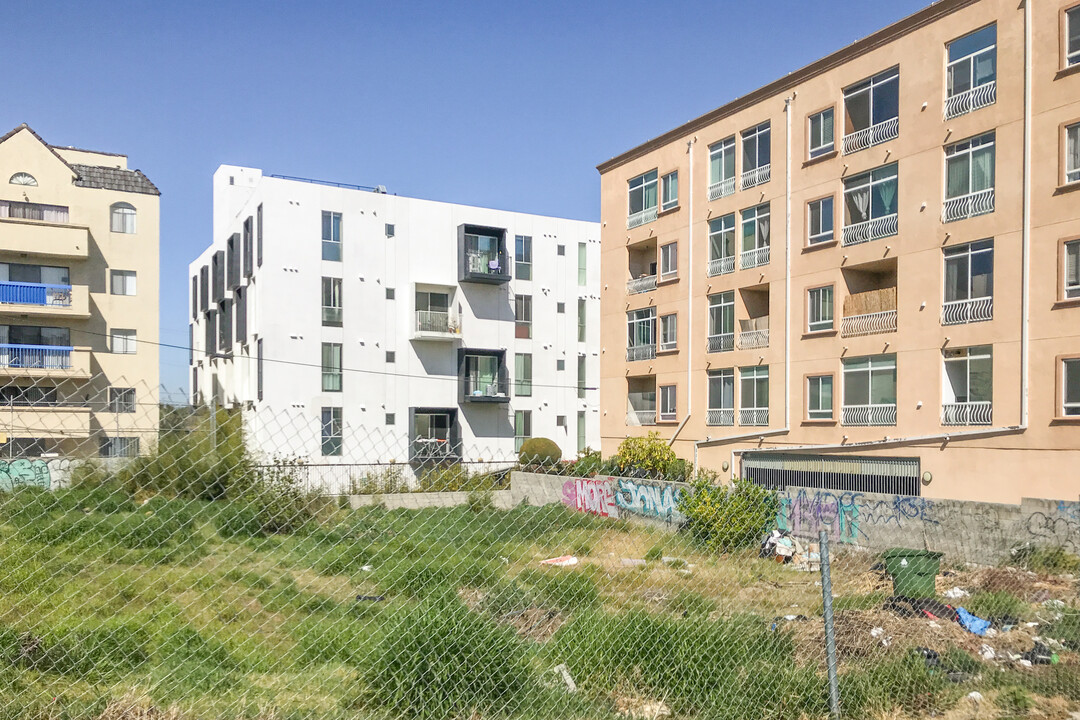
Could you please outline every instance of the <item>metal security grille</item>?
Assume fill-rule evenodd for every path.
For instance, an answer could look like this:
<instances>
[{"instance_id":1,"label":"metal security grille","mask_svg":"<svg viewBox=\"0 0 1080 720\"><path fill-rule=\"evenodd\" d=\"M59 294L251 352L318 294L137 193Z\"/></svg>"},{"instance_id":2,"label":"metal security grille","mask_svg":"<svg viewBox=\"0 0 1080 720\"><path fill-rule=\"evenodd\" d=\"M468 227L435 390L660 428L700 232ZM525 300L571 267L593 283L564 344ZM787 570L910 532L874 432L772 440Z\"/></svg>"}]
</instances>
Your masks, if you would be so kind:
<instances>
[{"instance_id":1,"label":"metal security grille","mask_svg":"<svg viewBox=\"0 0 1080 720\"><path fill-rule=\"evenodd\" d=\"M749 479L759 485L773 489L796 487L852 492L868 492L915 496L920 494L920 467L918 458L842 457L778 453L747 453L742 460L742 477Z\"/></svg>"}]
</instances>

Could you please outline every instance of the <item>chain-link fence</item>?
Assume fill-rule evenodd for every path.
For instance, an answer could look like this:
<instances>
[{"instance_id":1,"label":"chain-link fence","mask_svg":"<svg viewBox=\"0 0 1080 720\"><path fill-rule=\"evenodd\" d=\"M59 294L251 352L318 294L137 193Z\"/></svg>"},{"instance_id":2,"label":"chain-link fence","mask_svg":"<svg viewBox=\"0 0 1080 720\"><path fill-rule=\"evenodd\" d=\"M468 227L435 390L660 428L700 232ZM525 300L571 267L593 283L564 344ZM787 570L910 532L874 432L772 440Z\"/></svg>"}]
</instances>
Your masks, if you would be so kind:
<instances>
[{"instance_id":1,"label":"chain-link fence","mask_svg":"<svg viewBox=\"0 0 1080 720\"><path fill-rule=\"evenodd\" d=\"M913 536L907 552L881 552L868 533L851 532L852 512L815 506L817 523L796 522L788 496L747 483L720 482L716 475L671 459L662 442L638 441L612 459L591 453L569 462L541 442L527 446L525 459L429 433L422 436L387 428L339 427L293 409L228 410L161 404L147 389L63 398L40 385L7 391L7 435L0 479L0 718L661 718L818 718L838 709L844 717L1066 717L1080 707L1080 619L1072 545L1019 538L1001 558L954 552L938 558ZM818 530L833 541L824 553Z\"/></svg>"}]
</instances>

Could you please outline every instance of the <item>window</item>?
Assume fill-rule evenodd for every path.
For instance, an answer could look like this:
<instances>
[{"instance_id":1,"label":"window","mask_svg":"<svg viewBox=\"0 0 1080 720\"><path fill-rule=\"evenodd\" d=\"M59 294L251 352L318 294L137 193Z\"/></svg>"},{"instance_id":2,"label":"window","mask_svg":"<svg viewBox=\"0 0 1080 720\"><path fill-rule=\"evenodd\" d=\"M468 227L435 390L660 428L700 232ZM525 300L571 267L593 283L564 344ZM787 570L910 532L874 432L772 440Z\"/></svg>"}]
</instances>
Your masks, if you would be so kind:
<instances>
[{"instance_id":1,"label":"window","mask_svg":"<svg viewBox=\"0 0 1080 720\"><path fill-rule=\"evenodd\" d=\"M628 181L628 227L634 227L652 221L656 218L657 198L657 180L658 174L656 169L636 177Z\"/></svg>"},{"instance_id":2,"label":"window","mask_svg":"<svg viewBox=\"0 0 1080 720\"><path fill-rule=\"evenodd\" d=\"M809 121L809 158L815 158L824 155L834 150L834 108L829 108L810 116Z\"/></svg>"},{"instance_id":3,"label":"window","mask_svg":"<svg viewBox=\"0 0 1080 720\"><path fill-rule=\"evenodd\" d=\"M734 424L734 368L709 371L707 391L708 395L707 425L729 426Z\"/></svg>"},{"instance_id":4,"label":"window","mask_svg":"<svg viewBox=\"0 0 1080 720\"><path fill-rule=\"evenodd\" d=\"M396 351L385 351L385 363L396 363Z\"/></svg>"},{"instance_id":5,"label":"window","mask_svg":"<svg viewBox=\"0 0 1080 720\"><path fill-rule=\"evenodd\" d=\"M322 259L326 261L341 261L342 257L341 244L341 225L342 217L340 213L334 212L322 211Z\"/></svg>"},{"instance_id":6,"label":"window","mask_svg":"<svg viewBox=\"0 0 1080 720\"><path fill-rule=\"evenodd\" d=\"M557 256L565 256L565 245L561 244L557 245Z\"/></svg>"},{"instance_id":7,"label":"window","mask_svg":"<svg viewBox=\"0 0 1080 720\"><path fill-rule=\"evenodd\" d=\"M56 388L47 386L21 386L7 385L0 388L0 405L8 407L33 407L54 405L58 404Z\"/></svg>"},{"instance_id":8,"label":"window","mask_svg":"<svg viewBox=\"0 0 1080 720\"><path fill-rule=\"evenodd\" d=\"M577 442L576 447L577 453L581 454L585 452L587 448L586 429L586 413L578 410L576 420L576 430Z\"/></svg>"},{"instance_id":9,"label":"window","mask_svg":"<svg viewBox=\"0 0 1080 720\"><path fill-rule=\"evenodd\" d=\"M71 347L70 330L66 328L14 325L0 325L0 344ZM22 362L27 363L32 363L31 357L23 357ZM135 332L133 331L118 331L122 332ZM41 366L32 364L28 366Z\"/></svg>"},{"instance_id":10,"label":"window","mask_svg":"<svg viewBox=\"0 0 1080 720\"><path fill-rule=\"evenodd\" d=\"M259 401L263 400L263 388L264 366L264 354L263 339L257 339L257 398Z\"/></svg>"},{"instance_id":11,"label":"window","mask_svg":"<svg viewBox=\"0 0 1080 720\"><path fill-rule=\"evenodd\" d=\"M257 266L261 267L263 263L263 204L258 204L256 214L256 258Z\"/></svg>"},{"instance_id":12,"label":"window","mask_svg":"<svg viewBox=\"0 0 1080 720\"><path fill-rule=\"evenodd\" d=\"M678 172L674 171L665 175L661 181L661 211L666 211L674 208L678 206Z\"/></svg>"},{"instance_id":13,"label":"window","mask_svg":"<svg viewBox=\"0 0 1080 720\"><path fill-rule=\"evenodd\" d=\"M516 295L514 299L515 305L515 337L519 339L527 339L531 338L532 307L532 295Z\"/></svg>"},{"instance_id":14,"label":"window","mask_svg":"<svg viewBox=\"0 0 1080 720\"><path fill-rule=\"evenodd\" d=\"M515 411L514 419L515 431L515 452L519 452L525 440L531 437L532 433L531 426L531 411L520 411Z\"/></svg>"},{"instance_id":15,"label":"window","mask_svg":"<svg viewBox=\"0 0 1080 720\"><path fill-rule=\"evenodd\" d=\"M395 230L396 232L395 224L387 223L384 226L384 231L387 238L391 238L395 237Z\"/></svg>"},{"instance_id":16,"label":"window","mask_svg":"<svg viewBox=\"0 0 1080 720\"><path fill-rule=\"evenodd\" d=\"M556 427L566 428L566 415L558 415L556 418Z\"/></svg>"},{"instance_id":17,"label":"window","mask_svg":"<svg viewBox=\"0 0 1080 720\"><path fill-rule=\"evenodd\" d=\"M326 456L340 456L342 452L342 437L343 433L342 420L342 407L323 407L321 411L321 455Z\"/></svg>"},{"instance_id":18,"label":"window","mask_svg":"<svg viewBox=\"0 0 1080 720\"><path fill-rule=\"evenodd\" d=\"M578 298L578 321L577 325L578 335L578 342L586 342L586 302L584 298Z\"/></svg>"},{"instance_id":19,"label":"window","mask_svg":"<svg viewBox=\"0 0 1080 720\"><path fill-rule=\"evenodd\" d=\"M111 388L109 390L109 412L116 413L135 413L135 388Z\"/></svg>"},{"instance_id":20,"label":"window","mask_svg":"<svg viewBox=\"0 0 1080 720\"><path fill-rule=\"evenodd\" d=\"M110 334L111 340L111 352L118 354L132 354L136 353L136 331L132 329L112 329Z\"/></svg>"},{"instance_id":21,"label":"window","mask_svg":"<svg viewBox=\"0 0 1080 720\"><path fill-rule=\"evenodd\" d=\"M136 271L110 270L110 292L114 295L128 295L132 296L136 295Z\"/></svg>"},{"instance_id":22,"label":"window","mask_svg":"<svg viewBox=\"0 0 1080 720\"><path fill-rule=\"evenodd\" d=\"M769 387L769 369L767 365L740 367L740 424L752 426L768 425Z\"/></svg>"},{"instance_id":23,"label":"window","mask_svg":"<svg viewBox=\"0 0 1080 720\"><path fill-rule=\"evenodd\" d=\"M709 147L709 199L713 200L730 195L735 192L735 137L732 136Z\"/></svg>"},{"instance_id":24,"label":"window","mask_svg":"<svg viewBox=\"0 0 1080 720\"><path fill-rule=\"evenodd\" d=\"M134 234L136 231L136 210L131 204L123 202L116 203L111 206L111 231L117 233Z\"/></svg>"},{"instance_id":25,"label":"window","mask_svg":"<svg viewBox=\"0 0 1080 720\"><path fill-rule=\"evenodd\" d=\"M519 353L515 355L515 396L532 396L532 355L527 353Z\"/></svg>"},{"instance_id":26,"label":"window","mask_svg":"<svg viewBox=\"0 0 1080 720\"><path fill-rule=\"evenodd\" d=\"M808 244L813 245L833 240L834 210L834 200L831 196L812 201L808 205Z\"/></svg>"},{"instance_id":27,"label":"window","mask_svg":"<svg viewBox=\"0 0 1080 720\"><path fill-rule=\"evenodd\" d=\"M532 250L532 240L531 236L516 235L515 238L515 278L521 280L531 280Z\"/></svg>"},{"instance_id":28,"label":"window","mask_svg":"<svg viewBox=\"0 0 1080 720\"><path fill-rule=\"evenodd\" d=\"M1080 63L1080 6L1070 9L1066 14L1066 55L1065 66L1072 66Z\"/></svg>"},{"instance_id":29,"label":"window","mask_svg":"<svg viewBox=\"0 0 1080 720\"><path fill-rule=\"evenodd\" d=\"M678 274L677 255L678 245L674 242L661 246L660 251L660 277L661 281L676 278Z\"/></svg>"},{"instance_id":30,"label":"window","mask_svg":"<svg viewBox=\"0 0 1080 720\"><path fill-rule=\"evenodd\" d=\"M943 212L943 222L949 222L990 212L994 210L995 134L991 132L946 147L946 200Z\"/></svg>"},{"instance_id":31,"label":"window","mask_svg":"<svg viewBox=\"0 0 1080 720\"><path fill-rule=\"evenodd\" d=\"M770 232L770 205L766 203L756 207L747 209L742 211L742 245L740 263L740 268L745 269L767 264L769 260Z\"/></svg>"},{"instance_id":32,"label":"window","mask_svg":"<svg viewBox=\"0 0 1080 720\"><path fill-rule=\"evenodd\" d=\"M750 187L766 182L770 179L771 157L771 150L770 141L771 137L770 122L766 122L754 128L742 132L743 160L743 168L741 186L744 190Z\"/></svg>"},{"instance_id":33,"label":"window","mask_svg":"<svg viewBox=\"0 0 1080 720\"><path fill-rule=\"evenodd\" d=\"M1080 358L1066 359L1062 361L1063 416L1070 417L1080 416Z\"/></svg>"},{"instance_id":34,"label":"window","mask_svg":"<svg viewBox=\"0 0 1080 720\"><path fill-rule=\"evenodd\" d=\"M396 424L396 417L395 413L386 413L384 420L385 425L392 426Z\"/></svg>"},{"instance_id":35,"label":"window","mask_svg":"<svg viewBox=\"0 0 1080 720\"><path fill-rule=\"evenodd\" d=\"M896 389L897 375L896 354L884 355L859 357L843 360L843 415L842 420L845 425L896 425Z\"/></svg>"},{"instance_id":36,"label":"window","mask_svg":"<svg viewBox=\"0 0 1080 720\"><path fill-rule=\"evenodd\" d=\"M38 184L35 177L30 174L25 172L18 172L10 176L9 183L14 185L31 186L37 186Z\"/></svg>"},{"instance_id":37,"label":"window","mask_svg":"<svg viewBox=\"0 0 1080 720\"><path fill-rule=\"evenodd\" d=\"M663 422L669 422L677 420L676 397L676 386L673 385L659 386L660 413L659 420Z\"/></svg>"},{"instance_id":38,"label":"window","mask_svg":"<svg viewBox=\"0 0 1080 720\"><path fill-rule=\"evenodd\" d=\"M586 243L578 243L578 286L585 286L587 283L587 248Z\"/></svg>"},{"instance_id":39,"label":"window","mask_svg":"<svg viewBox=\"0 0 1080 720\"><path fill-rule=\"evenodd\" d=\"M1068 299L1080 298L1080 239L1064 243L1064 256L1063 260L1064 276L1064 289L1063 298Z\"/></svg>"},{"instance_id":40,"label":"window","mask_svg":"<svg viewBox=\"0 0 1080 720\"><path fill-rule=\"evenodd\" d=\"M557 302L557 306L556 308L557 314L565 314L565 303L563 302Z\"/></svg>"},{"instance_id":41,"label":"window","mask_svg":"<svg viewBox=\"0 0 1080 720\"><path fill-rule=\"evenodd\" d=\"M834 329L834 286L825 286L808 290L808 332L816 332Z\"/></svg>"},{"instance_id":42,"label":"window","mask_svg":"<svg viewBox=\"0 0 1080 720\"><path fill-rule=\"evenodd\" d=\"M586 356L580 353L577 358L577 397L580 399L584 399L586 395Z\"/></svg>"},{"instance_id":43,"label":"window","mask_svg":"<svg viewBox=\"0 0 1080 720\"><path fill-rule=\"evenodd\" d=\"M197 319L198 315L198 300L199 286L198 275L192 277L191 297L192 309L192 319Z\"/></svg>"},{"instance_id":44,"label":"window","mask_svg":"<svg viewBox=\"0 0 1080 720\"><path fill-rule=\"evenodd\" d=\"M734 349L734 291L728 291L709 296L707 352L717 352L728 351Z\"/></svg>"},{"instance_id":45,"label":"window","mask_svg":"<svg viewBox=\"0 0 1080 720\"><path fill-rule=\"evenodd\" d=\"M1069 125L1066 129L1065 183L1071 183L1080 181L1080 123Z\"/></svg>"},{"instance_id":46,"label":"window","mask_svg":"<svg viewBox=\"0 0 1080 720\"><path fill-rule=\"evenodd\" d=\"M105 458L134 457L139 454L139 438L133 437L101 437L99 447L99 456Z\"/></svg>"},{"instance_id":47,"label":"window","mask_svg":"<svg viewBox=\"0 0 1080 720\"><path fill-rule=\"evenodd\" d=\"M709 221L709 255L708 276L712 276L734 272L735 252L735 213L729 214Z\"/></svg>"},{"instance_id":48,"label":"window","mask_svg":"<svg viewBox=\"0 0 1080 720\"><path fill-rule=\"evenodd\" d=\"M822 376L812 376L807 378L807 417L811 420L833 420L833 375L824 375Z\"/></svg>"},{"instance_id":49,"label":"window","mask_svg":"<svg viewBox=\"0 0 1080 720\"><path fill-rule=\"evenodd\" d=\"M565 371L565 359L557 359L556 364L556 370L562 372L560 371Z\"/></svg>"},{"instance_id":50,"label":"window","mask_svg":"<svg viewBox=\"0 0 1080 720\"><path fill-rule=\"evenodd\" d=\"M899 86L899 67L895 67L851 86L844 91L846 120L843 150L847 153L855 152L892 139L898 136Z\"/></svg>"},{"instance_id":51,"label":"window","mask_svg":"<svg viewBox=\"0 0 1080 720\"><path fill-rule=\"evenodd\" d=\"M342 388L342 345L338 343L322 343L322 391L327 392L340 392Z\"/></svg>"},{"instance_id":52,"label":"window","mask_svg":"<svg viewBox=\"0 0 1080 720\"><path fill-rule=\"evenodd\" d=\"M343 321L342 278L323 277L321 290L322 312L322 325L330 327L341 327Z\"/></svg>"},{"instance_id":53,"label":"window","mask_svg":"<svg viewBox=\"0 0 1080 720\"><path fill-rule=\"evenodd\" d=\"M898 184L897 164L893 163L849 178L844 180L845 218L843 244L850 245L896 235L898 230L897 204Z\"/></svg>"},{"instance_id":54,"label":"window","mask_svg":"<svg viewBox=\"0 0 1080 720\"><path fill-rule=\"evenodd\" d=\"M947 47L947 57L948 61L946 86L947 96L944 115L947 120L991 104L996 101L996 25L992 24L949 43Z\"/></svg>"},{"instance_id":55,"label":"window","mask_svg":"<svg viewBox=\"0 0 1080 720\"><path fill-rule=\"evenodd\" d=\"M990 403L992 396L992 347L988 345L960 348L951 348L943 350L946 381L943 390L943 404ZM969 421L962 424L974 424Z\"/></svg>"},{"instance_id":56,"label":"window","mask_svg":"<svg viewBox=\"0 0 1080 720\"><path fill-rule=\"evenodd\" d=\"M983 240L978 242L944 248L944 284L942 322L947 325L992 319L993 273L993 240Z\"/></svg>"},{"instance_id":57,"label":"window","mask_svg":"<svg viewBox=\"0 0 1080 720\"><path fill-rule=\"evenodd\" d=\"M649 307L627 313L628 331L628 360L650 359L655 356L656 338L656 307Z\"/></svg>"},{"instance_id":58,"label":"window","mask_svg":"<svg viewBox=\"0 0 1080 720\"><path fill-rule=\"evenodd\" d=\"M677 346L677 314L669 314L660 317L660 351L674 350Z\"/></svg>"}]
</instances>

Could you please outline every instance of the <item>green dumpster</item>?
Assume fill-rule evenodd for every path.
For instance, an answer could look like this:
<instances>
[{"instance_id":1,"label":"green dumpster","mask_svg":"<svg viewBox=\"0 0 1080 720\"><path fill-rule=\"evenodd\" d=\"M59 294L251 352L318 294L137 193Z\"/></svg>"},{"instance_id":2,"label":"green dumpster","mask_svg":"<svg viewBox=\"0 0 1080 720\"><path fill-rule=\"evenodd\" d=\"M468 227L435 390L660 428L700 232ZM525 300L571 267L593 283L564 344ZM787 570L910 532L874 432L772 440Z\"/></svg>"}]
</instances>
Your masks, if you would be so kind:
<instances>
[{"instance_id":1,"label":"green dumpster","mask_svg":"<svg viewBox=\"0 0 1080 720\"><path fill-rule=\"evenodd\" d=\"M899 548L894 548L882 553L887 573L893 578L894 595L910 597L933 597L936 591L935 580L940 568L940 559L944 553L930 551Z\"/></svg>"}]
</instances>

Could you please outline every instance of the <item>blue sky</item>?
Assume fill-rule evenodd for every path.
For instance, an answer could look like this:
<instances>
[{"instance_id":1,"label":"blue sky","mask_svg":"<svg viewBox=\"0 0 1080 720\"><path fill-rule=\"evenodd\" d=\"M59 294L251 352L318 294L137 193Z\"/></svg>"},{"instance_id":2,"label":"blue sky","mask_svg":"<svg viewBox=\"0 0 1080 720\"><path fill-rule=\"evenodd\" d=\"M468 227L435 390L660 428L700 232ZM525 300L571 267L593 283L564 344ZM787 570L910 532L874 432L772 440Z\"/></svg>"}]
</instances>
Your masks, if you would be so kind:
<instances>
[{"instance_id":1,"label":"blue sky","mask_svg":"<svg viewBox=\"0 0 1080 720\"><path fill-rule=\"evenodd\" d=\"M5 5L0 41L9 68L0 115L0 133L25 121L51 143L124 153L161 188L161 342L187 345L187 265L210 241L212 172L221 163L255 166L269 172L369 185L383 184L398 194L581 219L599 220L599 179L594 165L806 64L925 6L928 0L824 0L690 1L408 2L139 1L23 2ZM187 388L187 352L162 348L162 382L168 391Z\"/></svg>"}]
</instances>

